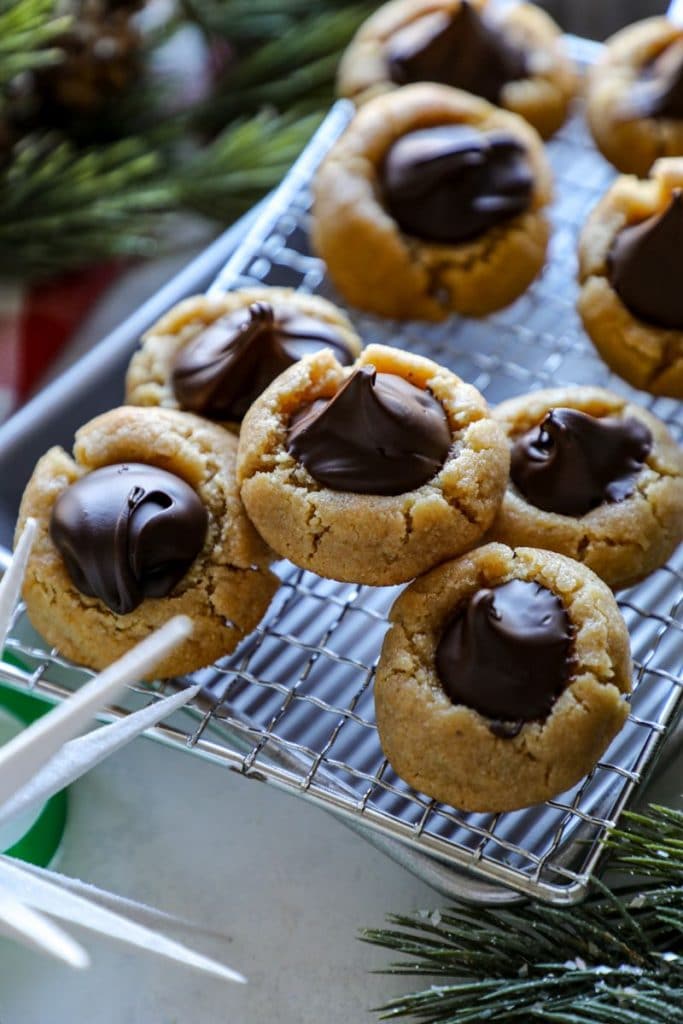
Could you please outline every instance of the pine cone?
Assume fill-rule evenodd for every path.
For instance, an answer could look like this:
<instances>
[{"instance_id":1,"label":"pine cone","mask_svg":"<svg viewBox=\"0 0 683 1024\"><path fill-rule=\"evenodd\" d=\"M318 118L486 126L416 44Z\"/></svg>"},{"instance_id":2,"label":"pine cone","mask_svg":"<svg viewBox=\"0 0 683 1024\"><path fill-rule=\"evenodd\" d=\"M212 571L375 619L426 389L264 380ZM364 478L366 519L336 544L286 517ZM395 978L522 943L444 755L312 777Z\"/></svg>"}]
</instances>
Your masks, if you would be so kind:
<instances>
[{"instance_id":1,"label":"pine cone","mask_svg":"<svg viewBox=\"0 0 683 1024\"><path fill-rule=\"evenodd\" d=\"M92 114L125 90L141 71L141 35L132 17L142 5L138 0L72 0L62 5L64 12L74 14L73 26L55 42L66 54L63 63L36 76L36 87L46 111L80 114Z\"/></svg>"}]
</instances>

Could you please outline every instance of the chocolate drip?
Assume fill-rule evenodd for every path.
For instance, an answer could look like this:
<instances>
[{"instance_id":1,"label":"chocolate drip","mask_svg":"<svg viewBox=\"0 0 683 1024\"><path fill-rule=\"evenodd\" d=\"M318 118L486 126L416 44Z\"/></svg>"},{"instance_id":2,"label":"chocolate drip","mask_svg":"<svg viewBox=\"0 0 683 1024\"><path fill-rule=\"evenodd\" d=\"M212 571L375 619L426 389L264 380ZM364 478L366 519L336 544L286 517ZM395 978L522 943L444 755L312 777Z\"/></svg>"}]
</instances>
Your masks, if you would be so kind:
<instances>
[{"instance_id":1,"label":"chocolate drip","mask_svg":"<svg viewBox=\"0 0 683 1024\"><path fill-rule=\"evenodd\" d=\"M400 85L423 81L436 82L463 89L498 104L502 89L510 81L528 77L528 65L525 53L507 40L504 33L486 17L481 15L467 0L463 0L456 14L441 12L431 13L417 19L396 33L388 43L387 58L391 79Z\"/></svg>"},{"instance_id":2,"label":"chocolate drip","mask_svg":"<svg viewBox=\"0 0 683 1024\"><path fill-rule=\"evenodd\" d=\"M666 210L636 225L623 229L616 237L609 256L608 267L610 282L628 309L637 317L648 323L670 329L683 330L683 290L680 271L680 255L683 250L683 191L676 190Z\"/></svg>"},{"instance_id":3,"label":"chocolate drip","mask_svg":"<svg viewBox=\"0 0 683 1024\"><path fill-rule=\"evenodd\" d=\"M353 355L341 334L329 323L300 313L285 306L274 307L264 302L258 302L218 320L206 328L178 353L172 371L172 385L177 399L182 408L214 419L240 421L251 404L280 373L308 353L326 347L332 348L338 361L347 366L353 361Z\"/></svg>"},{"instance_id":4,"label":"chocolate drip","mask_svg":"<svg viewBox=\"0 0 683 1024\"><path fill-rule=\"evenodd\" d=\"M573 668L571 651L573 630L564 605L554 593L537 583L514 580L494 588L477 591L446 628L437 646L436 668L445 692L454 704L463 704L492 720L488 728L500 738L511 738L519 732L524 722L545 719L551 711L553 704L569 683Z\"/></svg>"},{"instance_id":5,"label":"chocolate drip","mask_svg":"<svg viewBox=\"0 0 683 1024\"><path fill-rule=\"evenodd\" d=\"M659 56L644 67L625 100L624 113L627 118L666 118L679 119L683 118L683 41L679 40L666 48Z\"/></svg>"},{"instance_id":6,"label":"chocolate drip","mask_svg":"<svg viewBox=\"0 0 683 1024\"><path fill-rule=\"evenodd\" d=\"M517 488L530 503L544 510L568 516L581 516L605 502L612 503L623 501L634 492L636 478L652 448L652 434L639 419L611 417L596 418L573 409L557 408L549 412L541 424L518 439L512 447L511 478Z\"/></svg>"},{"instance_id":7,"label":"chocolate drip","mask_svg":"<svg viewBox=\"0 0 683 1024\"><path fill-rule=\"evenodd\" d=\"M196 492L177 476L153 466L132 463L111 465L88 473L61 493L53 508L50 524L50 536L64 559L68 573L77 589L85 595L99 598L116 614L126 614L134 610L145 597L165 597L183 577L203 546L208 520L207 512Z\"/></svg>"},{"instance_id":8,"label":"chocolate drip","mask_svg":"<svg viewBox=\"0 0 683 1024\"><path fill-rule=\"evenodd\" d=\"M388 210L404 232L426 240L454 244L472 239L526 210L531 202L534 180L525 147L513 136L502 132L483 133L466 124L440 126L412 132L398 139L387 153L382 170L384 193Z\"/></svg>"},{"instance_id":9,"label":"chocolate drip","mask_svg":"<svg viewBox=\"0 0 683 1024\"><path fill-rule=\"evenodd\" d=\"M379 373L369 364L356 371L330 400L317 400L294 417L289 430L288 449L308 470L317 481L334 490L380 495L395 495L416 489L434 477L446 461L451 441L451 433L443 407L427 392L392 374Z\"/></svg>"}]
</instances>

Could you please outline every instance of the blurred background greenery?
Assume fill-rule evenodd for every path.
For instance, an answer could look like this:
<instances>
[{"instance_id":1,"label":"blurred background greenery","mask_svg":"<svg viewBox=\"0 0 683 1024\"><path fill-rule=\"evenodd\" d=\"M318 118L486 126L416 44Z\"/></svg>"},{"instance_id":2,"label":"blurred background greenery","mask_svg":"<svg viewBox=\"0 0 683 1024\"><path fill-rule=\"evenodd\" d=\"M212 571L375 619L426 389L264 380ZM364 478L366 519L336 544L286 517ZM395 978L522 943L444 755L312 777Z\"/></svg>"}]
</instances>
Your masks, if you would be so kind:
<instances>
[{"instance_id":1,"label":"blurred background greenery","mask_svg":"<svg viewBox=\"0 0 683 1024\"><path fill-rule=\"evenodd\" d=\"M157 256L179 236L177 217L188 212L221 225L231 222L279 182L332 101L335 70L340 55L364 17L379 4L370 0L127 0L0 0L0 276L26 282L103 261ZM566 30L602 38L624 23L665 9L662 0L546 0L545 5Z\"/></svg>"}]
</instances>

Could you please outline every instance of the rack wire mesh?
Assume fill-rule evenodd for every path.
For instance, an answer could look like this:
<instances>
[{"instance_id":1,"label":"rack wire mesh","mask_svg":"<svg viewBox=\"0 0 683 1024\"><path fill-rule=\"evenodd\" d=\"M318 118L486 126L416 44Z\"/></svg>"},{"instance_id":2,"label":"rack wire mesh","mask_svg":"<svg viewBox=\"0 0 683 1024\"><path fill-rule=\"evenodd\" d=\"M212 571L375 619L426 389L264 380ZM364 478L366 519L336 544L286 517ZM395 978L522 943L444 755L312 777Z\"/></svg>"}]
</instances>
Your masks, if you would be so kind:
<instances>
[{"instance_id":1,"label":"rack wire mesh","mask_svg":"<svg viewBox=\"0 0 683 1024\"><path fill-rule=\"evenodd\" d=\"M635 667L634 690L628 722L590 775L571 790L544 805L506 814L467 814L411 790L392 770L383 756L374 723L372 683L390 608L399 588L373 588L334 583L280 562L281 587L261 625L232 656L191 677L204 685L198 706L156 730L157 736L225 763L247 776L268 781L315 801L373 832L397 839L445 863L554 903L579 901L601 856L601 841L643 779L680 708L683 691L683 559L680 554L641 585L620 594L620 605L630 630ZM556 177L553 235L548 263L540 279L513 306L480 322L451 319L439 325L392 322L350 311L363 339L403 346L446 364L481 390L492 404L531 389L565 383L599 384L636 396L598 358L582 331L575 310L576 239L579 228L614 174L596 153L578 114L547 146ZM350 108L343 102L334 108L317 134L211 289L217 291L262 283L284 285L326 296L342 304L326 278L324 265L308 250L309 183L315 167L348 121ZM60 698L73 690L88 673L69 665L55 650L47 651L20 607L7 647L18 663L0 668L0 677ZM679 402L636 395L680 438L683 428ZM149 688L139 687L112 714L123 714L151 698ZM159 694L182 680L158 686Z\"/></svg>"}]
</instances>

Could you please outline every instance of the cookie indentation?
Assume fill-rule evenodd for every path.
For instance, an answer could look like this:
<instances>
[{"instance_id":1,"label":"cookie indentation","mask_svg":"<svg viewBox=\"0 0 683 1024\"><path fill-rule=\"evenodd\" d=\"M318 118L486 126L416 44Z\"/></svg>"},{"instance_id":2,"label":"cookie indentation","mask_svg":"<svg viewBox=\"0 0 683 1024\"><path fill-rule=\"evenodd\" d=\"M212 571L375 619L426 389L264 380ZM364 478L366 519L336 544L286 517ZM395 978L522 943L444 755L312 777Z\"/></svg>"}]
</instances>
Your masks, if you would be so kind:
<instances>
[{"instance_id":1,"label":"cookie indentation","mask_svg":"<svg viewBox=\"0 0 683 1024\"><path fill-rule=\"evenodd\" d=\"M481 15L467 0L463 0L455 14L437 10L413 21L394 35L390 42L387 53L388 66L392 80L400 85L424 81L432 81L462 89L499 104L501 91L507 82L528 76L527 60L524 52L510 42L503 31L486 17Z\"/></svg>"},{"instance_id":2,"label":"cookie indentation","mask_svg":"<svg viewBox=\"0 0 683 1024\"><path fill-rule=\"evenodd\" d=\"M180 478L154 466L139 464L109 465L85 475L62 492L55 503L50 520L50 535L63 558L72 581L82 594L100 598L115 614L129 614L147 597L165 597L181 579L203 546L208 522L207 512L196 492Z\"/></svg>"},{"instance_id":3,"label":"cookie indentation","mask_svg":"<svg viewBox=\"0 0 683 1024\"><path fill-rule=\"evenodd\" d=\"M652 448L653 440L651 432L643 422L633 417L595 417L575 409L555 408L548 412L540 425L522 436L513 445L511 455L511 478L518 490L537 508L567 516L581 516L605 502L621 502L634 493L636 479Z\"/></svg>"},{"instance_id":4,"label":"cookie indentation","mask_svg":"<svg viewBox=\"0 0 683 1024\"><path fill-rule=\"evenodd\" d=\"M207 326L187 345L179 350L174 361L171 378L174 394L181 408L218 420L241 420L251 404L273 379L308 352L325 347L331 347L340 363L347 365L353 361L354 354L334 326L285 306L276 308L266 302L255 302L245 309L239 309Z\"/></svg>"},{"instance_id":5,"label":"cookie indentation","mask_svg":"<svg viewBox=\"0 0 683 1024\"><path fill-rule=\"evenodd\" d=\"M683 245L683 189L676 189L666 209L637 224L626 227L617 234L608 257L609 281L627 307L634 315L651 324L675 330L683 330L683 294L679 266L679 254Z\"/></svg>"},{"instance_id":6,"label":"cookie indentation","mask_svg":"<svg viewBox=\"0 0 683 1024\"><path fill-rule=\"evenodd\" d=\"M443 407L425 390L416 387L397 375L377 372L375 366L367 365L355 371L331 399L317 401L300 411L293 419L288 436L288 449L308 470L317 481L334 490L365 494L396 495L414 490L433 478L445 463L451 444L451 433Z\"/></svg>"},{"instance_id":7,"label":"cookie indentation","mask_svg":"<svg viewBox=\"0 0 683 1024\"><path fill-rule=\"evenodd\" d=\"M383 186L388 209L403 231L423 239L454 244L467 241L527 210L532 200L534 179L525 146L510 133L479 131L466 124L453 124L413 131L399 138L387 153L382 170Z\"/></svg>"},{"instance_id":8,"label":"cookie indentation","mask_svg":"<svg viewBox=\"0 0 683 1024\"><path fill-rule=\"evenodd\" d=\"M436 649L436 663L439 679L453 704L464 704L492 720L490 727L494 734L509 737L516 735L525 721L545 720L558 696L566 687L572 672L571 646L572 630L566 610L560 599L548 589L536 583L515 579L494 588L483 588L476 592L445 629Z\"/></svg>"}]
</instances>

